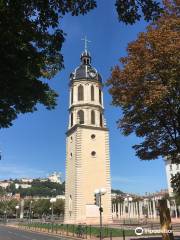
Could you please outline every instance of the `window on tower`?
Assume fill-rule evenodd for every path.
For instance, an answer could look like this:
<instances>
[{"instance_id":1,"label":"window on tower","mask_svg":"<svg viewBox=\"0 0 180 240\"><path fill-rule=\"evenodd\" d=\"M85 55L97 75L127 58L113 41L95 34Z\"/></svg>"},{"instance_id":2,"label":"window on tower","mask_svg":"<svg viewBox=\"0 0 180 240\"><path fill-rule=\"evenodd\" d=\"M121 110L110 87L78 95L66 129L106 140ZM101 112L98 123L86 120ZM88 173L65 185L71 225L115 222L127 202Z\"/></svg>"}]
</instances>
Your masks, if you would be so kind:
<instances>
[{"instance_id":1,"label":"window on tower","mask_svg":"<svg viewBox=\"0 0 180 240\"><path fill-rule=\"evenodd\" d=\"M79 122L80 124L84 124L84 111L83 110L79 110L78 113Z\"/></svg>"},{"instance_id":2,"label":"window on tower","mask_svg":"<svg viewBox=\"0 0 180 240\"><path fill-rule=\"evenodd\" d=\"M84 89L82 85L81 85L79 86L78 87L78 101L83 101L84 99Z\"/></svg>"},{"instance_id":3,"label":"window on tower","mask_svg":"<svg viewBox=\"0 0 180 240\"><path fill-rule=\"evenodd\" d=\"M92 151L91 154L91 156L95 157L96 156L96 152L94 151Z\"/></svg>"},{"instance_id":4,"label":"window on tower","mask_svg":"<svg viewBox=\"0 0 180 240\"><path fill-rule=\"evenodd\" d=\"M73 113L71 113L71 128L73 125Z\"/></svg>"},{"instance_id":5,"label":"window on tower","mask_svg":"<svg viewBox=\"0 0 180 240\"><path fill-rule=\"evenodd\" d=\"M91 101L94 101L94 86L92 84L91 89Z\"/></svg>"},{"instance_id":6,"label":"window on tower","mask_svg":"<svg viewBox=\"0 0 180 240\"><path fill-rule=\"evenodd\" d=\"M73 102L73 89L72 87L71 94L71 105Z\"/></svg>"},{"instance_id":7,"label":"window on tower","mask_svg":"<svg viewBox=\"0 0 180 240\"><path fill-rule=\"evenodd\" d=\"M93 109L91 112L91 124L95 124L95 111Z\"/></svg>"},{"instance_id":8,"label":"window on tower","mask_svg":"<svg viewBox=\"0 0 180 240\"><path fill-rule=\"evenodd\" d=\"M99 88L99 102L101 105L102 101L101 90Z\"/></svg>"},{"instance_id":9,"label":"window on tower","mask_svg":"<svg viewBox=\"0 0 180 240\"><path fill-rule=\"evenodd\" d=\"M103 124L102 114L100 112L100 125L102 128Z\"/></svg>"}]
</instances>

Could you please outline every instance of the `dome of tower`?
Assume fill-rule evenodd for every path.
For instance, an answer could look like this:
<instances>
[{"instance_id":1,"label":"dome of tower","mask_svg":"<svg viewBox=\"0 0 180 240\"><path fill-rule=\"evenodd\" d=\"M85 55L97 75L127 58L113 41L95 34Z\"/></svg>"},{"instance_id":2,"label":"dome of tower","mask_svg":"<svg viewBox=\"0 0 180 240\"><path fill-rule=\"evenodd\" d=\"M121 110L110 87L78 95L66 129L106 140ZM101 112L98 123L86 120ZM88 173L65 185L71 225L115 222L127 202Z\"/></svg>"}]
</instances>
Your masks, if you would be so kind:
<instances>
[{"instance_id":1,"label":"dome of tower","mask_svg":"<svg viewBox=\"0 0 180 240\"><path fill-rule=\"evenodd\" d=\"M90 80L94 80L98 81L102 83L102 79L101 76L93 66L92 68L91 62L91 58L90 54L86 49L81 55L80 60L81 58L81 63L70 75L70 80L78 80L82 79L86 80L86 79Z\"/></svg>"}]
</instances>

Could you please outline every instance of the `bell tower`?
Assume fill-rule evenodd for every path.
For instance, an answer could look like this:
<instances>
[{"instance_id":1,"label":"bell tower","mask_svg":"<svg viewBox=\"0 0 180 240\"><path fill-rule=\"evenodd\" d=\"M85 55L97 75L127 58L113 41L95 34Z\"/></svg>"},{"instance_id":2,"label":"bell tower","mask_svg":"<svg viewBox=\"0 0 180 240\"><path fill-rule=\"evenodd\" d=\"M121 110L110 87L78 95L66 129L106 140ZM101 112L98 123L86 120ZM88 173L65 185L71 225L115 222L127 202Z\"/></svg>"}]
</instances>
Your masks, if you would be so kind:
<instances>
[{"instance_id":1,"label":"bell tower","mask_svg":"<svg viewBox=\"0 0 180 240\"><path fill-rule=\"evenodd\" d=\"M102 196L103 216L103 223L109 223L112 221L111 206L111 194L110 171L109 146L109 134L104 115L102 84L102 78L95 68L91 64L91 58L90 54L87 50L86 41L85 43L85 49L80 58L81 61L80 66L75 69L70 75L70 84L69 123L66 135L66 168L65 191L65 222L75 224L80 223L95 224L99 223L99 207L94 204L94 190L101 188L106 188L106 194Z\"/></svg>"}]
</instances>

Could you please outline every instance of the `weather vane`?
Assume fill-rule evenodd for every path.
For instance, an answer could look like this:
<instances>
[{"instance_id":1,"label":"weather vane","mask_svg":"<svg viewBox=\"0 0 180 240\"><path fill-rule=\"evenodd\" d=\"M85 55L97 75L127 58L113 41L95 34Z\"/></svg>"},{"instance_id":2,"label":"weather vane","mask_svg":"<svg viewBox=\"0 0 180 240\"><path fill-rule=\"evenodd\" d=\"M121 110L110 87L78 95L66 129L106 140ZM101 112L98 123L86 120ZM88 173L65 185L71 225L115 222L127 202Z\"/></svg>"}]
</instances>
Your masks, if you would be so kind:
<instances>
[{"instance_id":1,"label":"weather vane","mask_svg":"<svg viewBox=\"0 0 180 240\"><path fill-rule=\"evenodd\" d=\"M85 51L87 51L88 45L87 47L88 43L92 42L88 40L86 36L82 39L80 40L84 41Z\"/></svg>"}]
</instances>

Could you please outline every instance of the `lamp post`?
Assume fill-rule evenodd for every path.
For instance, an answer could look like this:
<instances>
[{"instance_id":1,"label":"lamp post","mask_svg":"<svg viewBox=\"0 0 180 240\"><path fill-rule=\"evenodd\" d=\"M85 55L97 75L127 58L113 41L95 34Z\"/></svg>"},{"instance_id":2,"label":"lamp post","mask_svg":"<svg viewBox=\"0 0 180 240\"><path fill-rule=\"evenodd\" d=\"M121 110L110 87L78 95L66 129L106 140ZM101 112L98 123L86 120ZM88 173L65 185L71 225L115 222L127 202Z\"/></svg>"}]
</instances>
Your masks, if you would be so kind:
<instances>
[{"instance_id":1,"label":"lamp post","mask_svg":"<svg viewBox=\"0 0 180 240\"><path fill-rule=\"evenodd\" d=\"M8 211L4 210L4 223L7 223L7 212Z\"/></svg>"},{"instance_id":2,"label":"lamp post","mask_svg":"<svg viewBox=\"0 0 180 240\"><path fill-rule=\"evenodd\" d=\"M16 205L15 210L16 208L16 218L17 220L18 216L19 205Z\"/></svg>"},{"instance_id":3,"label":"lamp post","mask_svg":"<svg viewBox=\"0 0 180 240\"><path fill-rule=\"evenodd\" d=\"M102 205L102 195L105 195L106 191L106 189L104 188L100 188L102 189L97 189L94 191L96 202L95 204L99 206L100 220L100 240L102 239L102 214L103 210Z\"/></svg>"},{"instance_id":4,"label":"lamp post","mask_svg":"<svg viewBox=\"0 0 180 240\"><path fill-rule=\"evenodd\" d=\"M56 202L56 198L51 198L50 201L51 205L52 203L51 208L51 220L53 223L54 219L54 203Z\"/></svg>"},{"instance_id":5,"label":"lamp post","mask_svg":"<svg viewBox=\"0 0 180 240\"><path fill-rule=\"evenodd\" d=\"M128 197L130 196L126 197L124 200L128 203L128 217L130 222L130 215L131 209L131 205L130 205L133 199L131 198L133 197Z\"/></svg>"}]
</instances>

